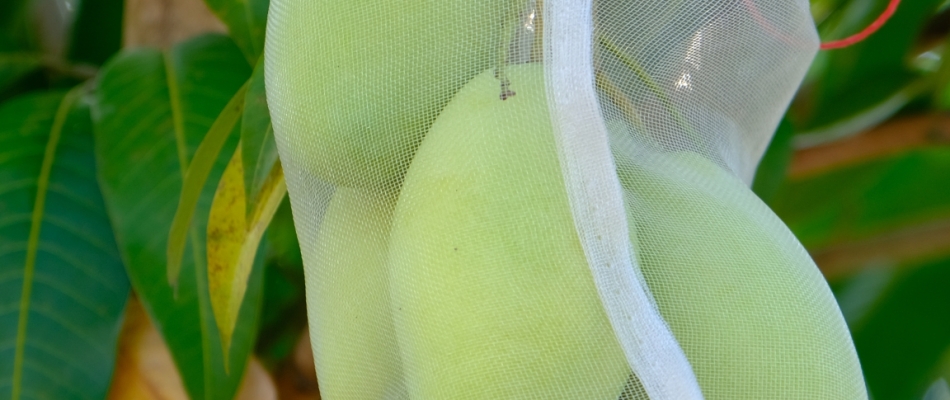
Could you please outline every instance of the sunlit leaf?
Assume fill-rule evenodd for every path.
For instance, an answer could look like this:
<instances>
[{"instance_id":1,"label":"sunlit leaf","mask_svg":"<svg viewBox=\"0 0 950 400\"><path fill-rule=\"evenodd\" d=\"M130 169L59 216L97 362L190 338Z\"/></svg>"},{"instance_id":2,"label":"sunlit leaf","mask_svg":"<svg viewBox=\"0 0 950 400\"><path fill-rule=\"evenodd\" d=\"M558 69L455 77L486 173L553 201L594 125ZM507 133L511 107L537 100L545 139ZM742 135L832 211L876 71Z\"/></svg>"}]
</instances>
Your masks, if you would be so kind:
<instances>
[{"instance_id":1,"label":"sunlit leaf","mask_svg":"<svg viewBox=\"0 0 950 400\"><path fill-rule=\"evenodd\" d=\"M115 344L129 287L96 179L92 127L88 108L79 99L80 91L74 90L65 95L61 92L28 94L0 105L0 397L8 399L87 399L104 397L112 374L116 352Z\"/></svg>"},{"instance_id":2,"label":"sunlit leaf","mask_svg":"<svg viewBox=\"0 0 950 400\"><path fill-rule=\"evenodd\" d=\"M226 37L211 35L190 40L166 52L144 49L122 53L105 66L99 77L94 110L99 177L119 246L135 290L168 345L191 399L232 399L254 343L262 274L253 268L232 341L228 367L226 370L208 289L205 243L206 221L215 190L214 184L204 186L195 212L178 282L177 299L166 277L166 240L178 202L185 173L206 133L229 100L248 78L251 72L238 48ZM209 182L217 182L237 144L238 136L232 134L209 177Z\"/></svg>"}]
</instances>

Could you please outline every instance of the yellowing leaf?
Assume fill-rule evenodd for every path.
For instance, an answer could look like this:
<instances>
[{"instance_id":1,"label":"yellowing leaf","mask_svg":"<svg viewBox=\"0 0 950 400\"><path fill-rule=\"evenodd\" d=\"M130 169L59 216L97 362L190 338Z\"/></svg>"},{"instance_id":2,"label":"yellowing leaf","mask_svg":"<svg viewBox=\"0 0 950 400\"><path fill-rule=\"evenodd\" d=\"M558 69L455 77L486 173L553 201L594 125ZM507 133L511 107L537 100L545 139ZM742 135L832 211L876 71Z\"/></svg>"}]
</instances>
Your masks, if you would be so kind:
<instances>
[{"instance_id":1,"label":"yellowing leaf","mask_svg":"<svg viewBox=\"0 0 950 400\"><path fill-rule=\"evenodd\" d=\"M224 357L228 359L231 338L247 287L247 283L256 253L263 235L286 192L286 186L280 165L275 163L270 174L257 196L258 200L249 219L246 213L246 197L244 185L244 174L241 154L239 150L234 153L219 183L209 215L207 231L207 248L209 283L212 307L221 338Z\"/></svg>"},{"instance_id":2,"label":"yellowing leaf","mask_svg":"<svg viewBox=\"0 0 950 400\"><path fill-rule=\"evenodd\" d=\"M190 164L180 155L182 165L187 167L179 201L169 234L168 242L166 250L167 262L167 277L170 285L176 289L191 221L207 179L222 148L241 116L248 84L246 82L234 95L218 116L196 150ZM176 136L183 135L181 128L176 128Z\"/></svg>"}]
</instances>

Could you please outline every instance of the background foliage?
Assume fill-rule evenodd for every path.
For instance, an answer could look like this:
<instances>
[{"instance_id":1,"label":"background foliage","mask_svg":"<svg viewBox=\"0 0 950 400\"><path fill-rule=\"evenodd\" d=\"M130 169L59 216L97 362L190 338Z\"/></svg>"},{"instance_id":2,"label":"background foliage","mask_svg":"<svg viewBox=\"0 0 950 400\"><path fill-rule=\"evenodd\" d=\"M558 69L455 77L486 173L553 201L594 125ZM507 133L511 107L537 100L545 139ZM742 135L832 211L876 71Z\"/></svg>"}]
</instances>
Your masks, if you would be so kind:
<instances>
[{"instance_id":1,"label":"background foliage","mask_svg":"<svg viewBox=\"0 0 950 400\"><path fill-rule=\"evenodd\" d=\"M301 261L278 162L263 87L262 55L268 0L95 0L5 0L0 3L0 398L24 399L169 398L218 399L316 396L306 339ZM950 379L950 100L950 2L943 0L905 0L889 23L869 40L847 49L824 52L818 56L762 162L753 188L804 242L831 283L851 330L874 399L948 399L950 392L940 378ZM830 41L857 31L879 15L887 0L812 0L812 11L822 37ZM240 257L240 248L259 247L254 257ZM227 208L224 196L245 206Z\"/></svg>"}]
</instances>

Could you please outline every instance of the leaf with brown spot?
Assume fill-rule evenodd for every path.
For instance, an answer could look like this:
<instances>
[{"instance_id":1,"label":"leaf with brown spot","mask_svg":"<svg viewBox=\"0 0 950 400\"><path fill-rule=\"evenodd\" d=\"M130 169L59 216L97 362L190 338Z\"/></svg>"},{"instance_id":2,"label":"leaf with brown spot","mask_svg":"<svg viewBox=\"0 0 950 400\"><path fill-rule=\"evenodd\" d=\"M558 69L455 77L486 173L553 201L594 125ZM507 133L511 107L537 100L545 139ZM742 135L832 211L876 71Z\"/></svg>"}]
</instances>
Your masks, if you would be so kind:
<instances>
[{"instance_id":1,"label":"leaf with brown spot","mask_svg":"<svg viewBox=\"0 0 950 400\"><path fill-rule=\"evenodd\" d=\"M269 177L263 184L251 216L247 217L242 157L239 145L219 182L209 215L207 233L207 249L209 284L212 308L222 341L222 349L226 361L229 352L231 339L246 290L249 276L263 235L286 192L286 186L280 164L275 164Z\"/></svg>"}]
</instances>

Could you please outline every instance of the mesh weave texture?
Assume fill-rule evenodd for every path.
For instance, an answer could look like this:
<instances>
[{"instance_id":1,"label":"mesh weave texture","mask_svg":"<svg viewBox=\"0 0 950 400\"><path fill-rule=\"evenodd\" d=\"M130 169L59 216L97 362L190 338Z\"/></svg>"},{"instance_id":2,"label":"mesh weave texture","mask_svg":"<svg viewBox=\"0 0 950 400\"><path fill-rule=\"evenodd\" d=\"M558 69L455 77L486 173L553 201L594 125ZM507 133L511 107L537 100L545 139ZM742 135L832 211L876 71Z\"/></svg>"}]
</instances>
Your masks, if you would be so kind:
<instances>
[{"instance_id":1,"label":"mesh weave texture","mask_svg":"<svg viewBox=\"0 0 950 400\"><path fill-rule=\"evenodd\" d=\"M749 182L774 130L819 46L806 0L385 0L370 2L335 0L271 0L265 53L267 94L304 260L310 330L322 399L589 399L593 400L742 399L867 399L864 382L850 335L830 290L812 260L785 225L749 190Z\"/></svg>"}]
</instances>

